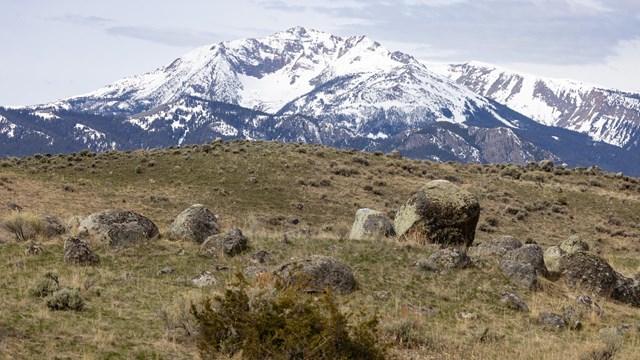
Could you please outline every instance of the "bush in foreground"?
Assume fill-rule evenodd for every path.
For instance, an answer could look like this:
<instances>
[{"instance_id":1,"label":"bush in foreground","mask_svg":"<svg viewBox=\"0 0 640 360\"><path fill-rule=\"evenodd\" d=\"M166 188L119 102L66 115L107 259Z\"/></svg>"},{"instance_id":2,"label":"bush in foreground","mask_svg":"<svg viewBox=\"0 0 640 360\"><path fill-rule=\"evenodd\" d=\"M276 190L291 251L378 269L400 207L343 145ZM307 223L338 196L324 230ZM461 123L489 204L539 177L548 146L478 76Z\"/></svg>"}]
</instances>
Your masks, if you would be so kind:
<instances>
[{"instance_id":1,"label":"bush in foreground","mask_svg":"<svg viewBox=\"0 0 640 360\"><path fill-rule=\"evenodd\" d=\"M241 279L239 283L227 289L224 295L204 299L198 304L191 304L191 311L200 327L197 342L202 358L211 360L221 354L232 356L238 354L247 359L384 359L383 351L377 346L377 319L366 321L354 326L348 326L347 316L341 313L332 294L328 293L316 299L290 289L273 294L261 294L251 298L246 291L246 283Z\"/></svg>"},{"instance_id":2,"label":"bush in foreground","mask_svg":"<svg viewBox=\"0 0 640 360\"><path fill-rule=\"evenodd\" d=\"M34 240L38 234L42 234L45 230L44 224L41 218L27 212L14 211L5 218L2 222L2 227L9 232L19 241Z\"/></svg>"}]
</instances>

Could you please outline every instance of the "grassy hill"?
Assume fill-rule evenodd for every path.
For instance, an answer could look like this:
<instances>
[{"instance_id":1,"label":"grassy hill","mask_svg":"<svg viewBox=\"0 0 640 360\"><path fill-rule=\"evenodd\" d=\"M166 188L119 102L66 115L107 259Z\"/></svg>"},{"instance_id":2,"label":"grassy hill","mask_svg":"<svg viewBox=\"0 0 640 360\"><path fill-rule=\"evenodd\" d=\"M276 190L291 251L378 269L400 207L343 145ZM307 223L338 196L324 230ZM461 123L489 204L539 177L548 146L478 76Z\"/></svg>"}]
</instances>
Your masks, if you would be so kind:
<instances>
[{"instance_id":1,"label":"grassy hill","mask_svg":"<svg viewBox=\"0 0 640 360\"><path fill-rule=\"evenodd\" d=\"M431 179L449 179L477 196L482 208L475 244L504 234L547 247L578 233L590 246L592 252L605 258L617 271L631 278L640 271L640 185L637 179L583 168L542 171L515 166L425 162L313 145L236 141L195 146L128 152L82 153L0 160L0 220L10 215L9 203L18 204L31 214L56 216L64 220L111 208L129 209L151 218L164 234L177 214L194 203L204 204L217 215L223 232L238 227L249 238L250 251L238 257L213 259L198 255L198 244L161 239L133 247L113 249L104 244L91 243L101 260L98 266L80 267L67 264L62 260L64 236L37 240L44 251L39 255L26 255L27 243L15 241L6 230L0 230L0 355L10 358L112 359L191 359L199 353L190 331L195 324L189 313L189 305L212 293L221 293L234 274L255 265L250 255L264 249L273 258L265 267L274 267L292 258L317 254L332 255L352 267L359 287L355 293L337 297L342 310L353 314L352 320L378 313L380 341L389 357L420 359L502 359L580 359L611 342L599 330L619 326L625 329L617 340L619 358L633 358L640 347L640 309L595 297L606 314L584 318L582 330L548 331L534 321L541 311L561 313L580 295L560 281L543 280L539 291L520 290L501 273L497 259L483 259L482 265L438 275L413 266L417 260L428 257L437 247L416 245L392 239L381 241L354 241L347 237L357 209L367 207L393 214L414 192ZM41 276L50 270L57 273L62 285L78 289L87 302L84 311L52 311L29 293ZM501 306L497 301L505 291L515 292L529 305L530 313L519 313ZM285 231L310 228L312 238L287 244L280 241ZM195 288L191 280L207 269L218 279L218 286ZM248 278L252 287L270 286L262 279ZM166 266L176 270L168 275L157 273Z\"/></svg>"}]
</instances>

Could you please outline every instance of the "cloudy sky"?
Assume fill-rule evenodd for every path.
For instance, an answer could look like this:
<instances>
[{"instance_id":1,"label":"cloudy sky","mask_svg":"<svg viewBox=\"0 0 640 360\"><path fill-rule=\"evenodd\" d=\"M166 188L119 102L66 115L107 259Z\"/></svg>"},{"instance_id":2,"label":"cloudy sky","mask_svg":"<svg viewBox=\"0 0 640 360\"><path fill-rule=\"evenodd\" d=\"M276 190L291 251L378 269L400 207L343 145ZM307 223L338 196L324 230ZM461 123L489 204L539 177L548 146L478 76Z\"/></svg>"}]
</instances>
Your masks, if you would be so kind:
<instances>
[{"instance_id":1,"label":"cloudy sky","mask_svg":"<svg viewBox=\"0 0 640 360\"><path fill-rule=\"evenodd\" d=\"M195 47L238 38L259 37L299 25L344 36L367 35L392 50L401 50L428 61L447 62L477 60L539 75L575 79L630 91L640 91L640 1L636 0L241 0L225 1L203 0L121 0L99 1L75 0L0 0L3 15L0 25L0 105L22 105L40 103L91 91L125 76L152 70L169 62Z\"/></svg>"}]
</instances>

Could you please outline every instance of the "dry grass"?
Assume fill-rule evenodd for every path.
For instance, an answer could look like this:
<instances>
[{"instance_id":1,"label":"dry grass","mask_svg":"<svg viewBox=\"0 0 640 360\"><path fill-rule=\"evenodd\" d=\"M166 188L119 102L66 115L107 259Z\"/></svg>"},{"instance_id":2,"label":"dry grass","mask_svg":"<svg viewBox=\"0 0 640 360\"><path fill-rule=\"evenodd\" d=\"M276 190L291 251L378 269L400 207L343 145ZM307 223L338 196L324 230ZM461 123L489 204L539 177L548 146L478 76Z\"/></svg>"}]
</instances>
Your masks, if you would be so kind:
<instances>
[{"instance_id":1,"label":"dry grass","mask_svg":"<svg viewBox=\"0 0 640 360\"><path fill-rule=\"evenodd\" d=\"M198 245L164 240L115 251L102 244L91 244L102 260L96 267L76 267L62 262L62 239L38 240L45 252L36 256L25 255L26 244L14 241L11 233L0 229L0 353L12 359L46 357L95 359L110 358L159 358L192 359L198 353L188 334L189 318L184 309L191 302L221 290L234 273L255 265L248 254L262 249L270 252L272 259L269 268L295 257L323 254L337 257L352 267L359 282L359 291L341 298L343 308L379 314L385 340L390 342L389 356L402 359L577 359L606 346L598 332L601 328L639 323L640 310L597 298L606 315L585 317L582 331L548 332L534 322L537 314L546 310L561 313L577 296L560 281L542 281L542 291L528 292L517 289L500 273L497 261L485 258L485 266L439 275L410 266L435 248L394 240L373 242L344 240L358 208L369 207L391 214L415 191L430 179L449 177L480 198L482 211L476 243L501 235L511 235L546 246L558 244L576 232L588 243L593 251L606 258L618 272L631 276L640 271L640 196L638 180L606 174L591 175L577 171L560 171L556 174L519 168L520 179L500 175L504 166L414 161L310 145L235 141L212 145L120 153L114 152L0 160L0 220L12 215L5 203L17 203L32 214L57 216L64 219L109 208L126 208L152 218L164 233L175 216L192 203L203 203L219 216L223 231L238 226L249 239L252 251L236 258L209 259L198 255ZM59 273L61 286L79 288L87 307L82 312L53 312L29 294L38 277L49 270ZM498 299L504 291L516 291L532 309L529 315L499 307ZM636 328L624 333L616 357L633 359L640 344ZM214 273L221 285L202 289L194 288L189 281L205 269ZM279 241L285 231L309 227L313 237L288 245ZM267 274L252 280L256 287L268 287L272 280ZM397 340L402 332L413 331L411 345ZM158 276L158 270L169 266L175 272ZM290 224L289 218L299 218L299 225Z\"/></svg>"}]
</instances>

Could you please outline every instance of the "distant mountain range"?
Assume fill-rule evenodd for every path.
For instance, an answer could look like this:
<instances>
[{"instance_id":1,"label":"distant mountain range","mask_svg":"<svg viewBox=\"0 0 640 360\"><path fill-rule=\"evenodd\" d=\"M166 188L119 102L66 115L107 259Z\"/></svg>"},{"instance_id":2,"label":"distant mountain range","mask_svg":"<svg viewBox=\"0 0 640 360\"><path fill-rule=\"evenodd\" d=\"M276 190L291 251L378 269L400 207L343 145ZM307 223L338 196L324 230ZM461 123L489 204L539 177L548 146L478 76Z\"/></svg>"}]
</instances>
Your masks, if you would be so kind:
<instances>
[{"instance_id":1,"label":"distant mountain range","mask_svg":"<svg viewBox=\"0 0 640 360\"><path fill-rule=\"evenodd\" d=\"M640 175L640 157L637 153L640 118L640 95L600 89L575 82L535 78L476 63L442 65L426 64L405 53L391 52L365 36L342 38L326 33L297 27L259 39L243 39L198 48L166 66L145 74L128 77L90 93L46 104L15 108L0 108L0 156L18 156L39 153L71 152L81 150L135 149L208 142L218 137L323 143L332 146L384 151L399 150L407 156L441 161L504 162L524 163L548 159L574 166L596 164L608 170Z\"/></svg>"}]
</instances>

